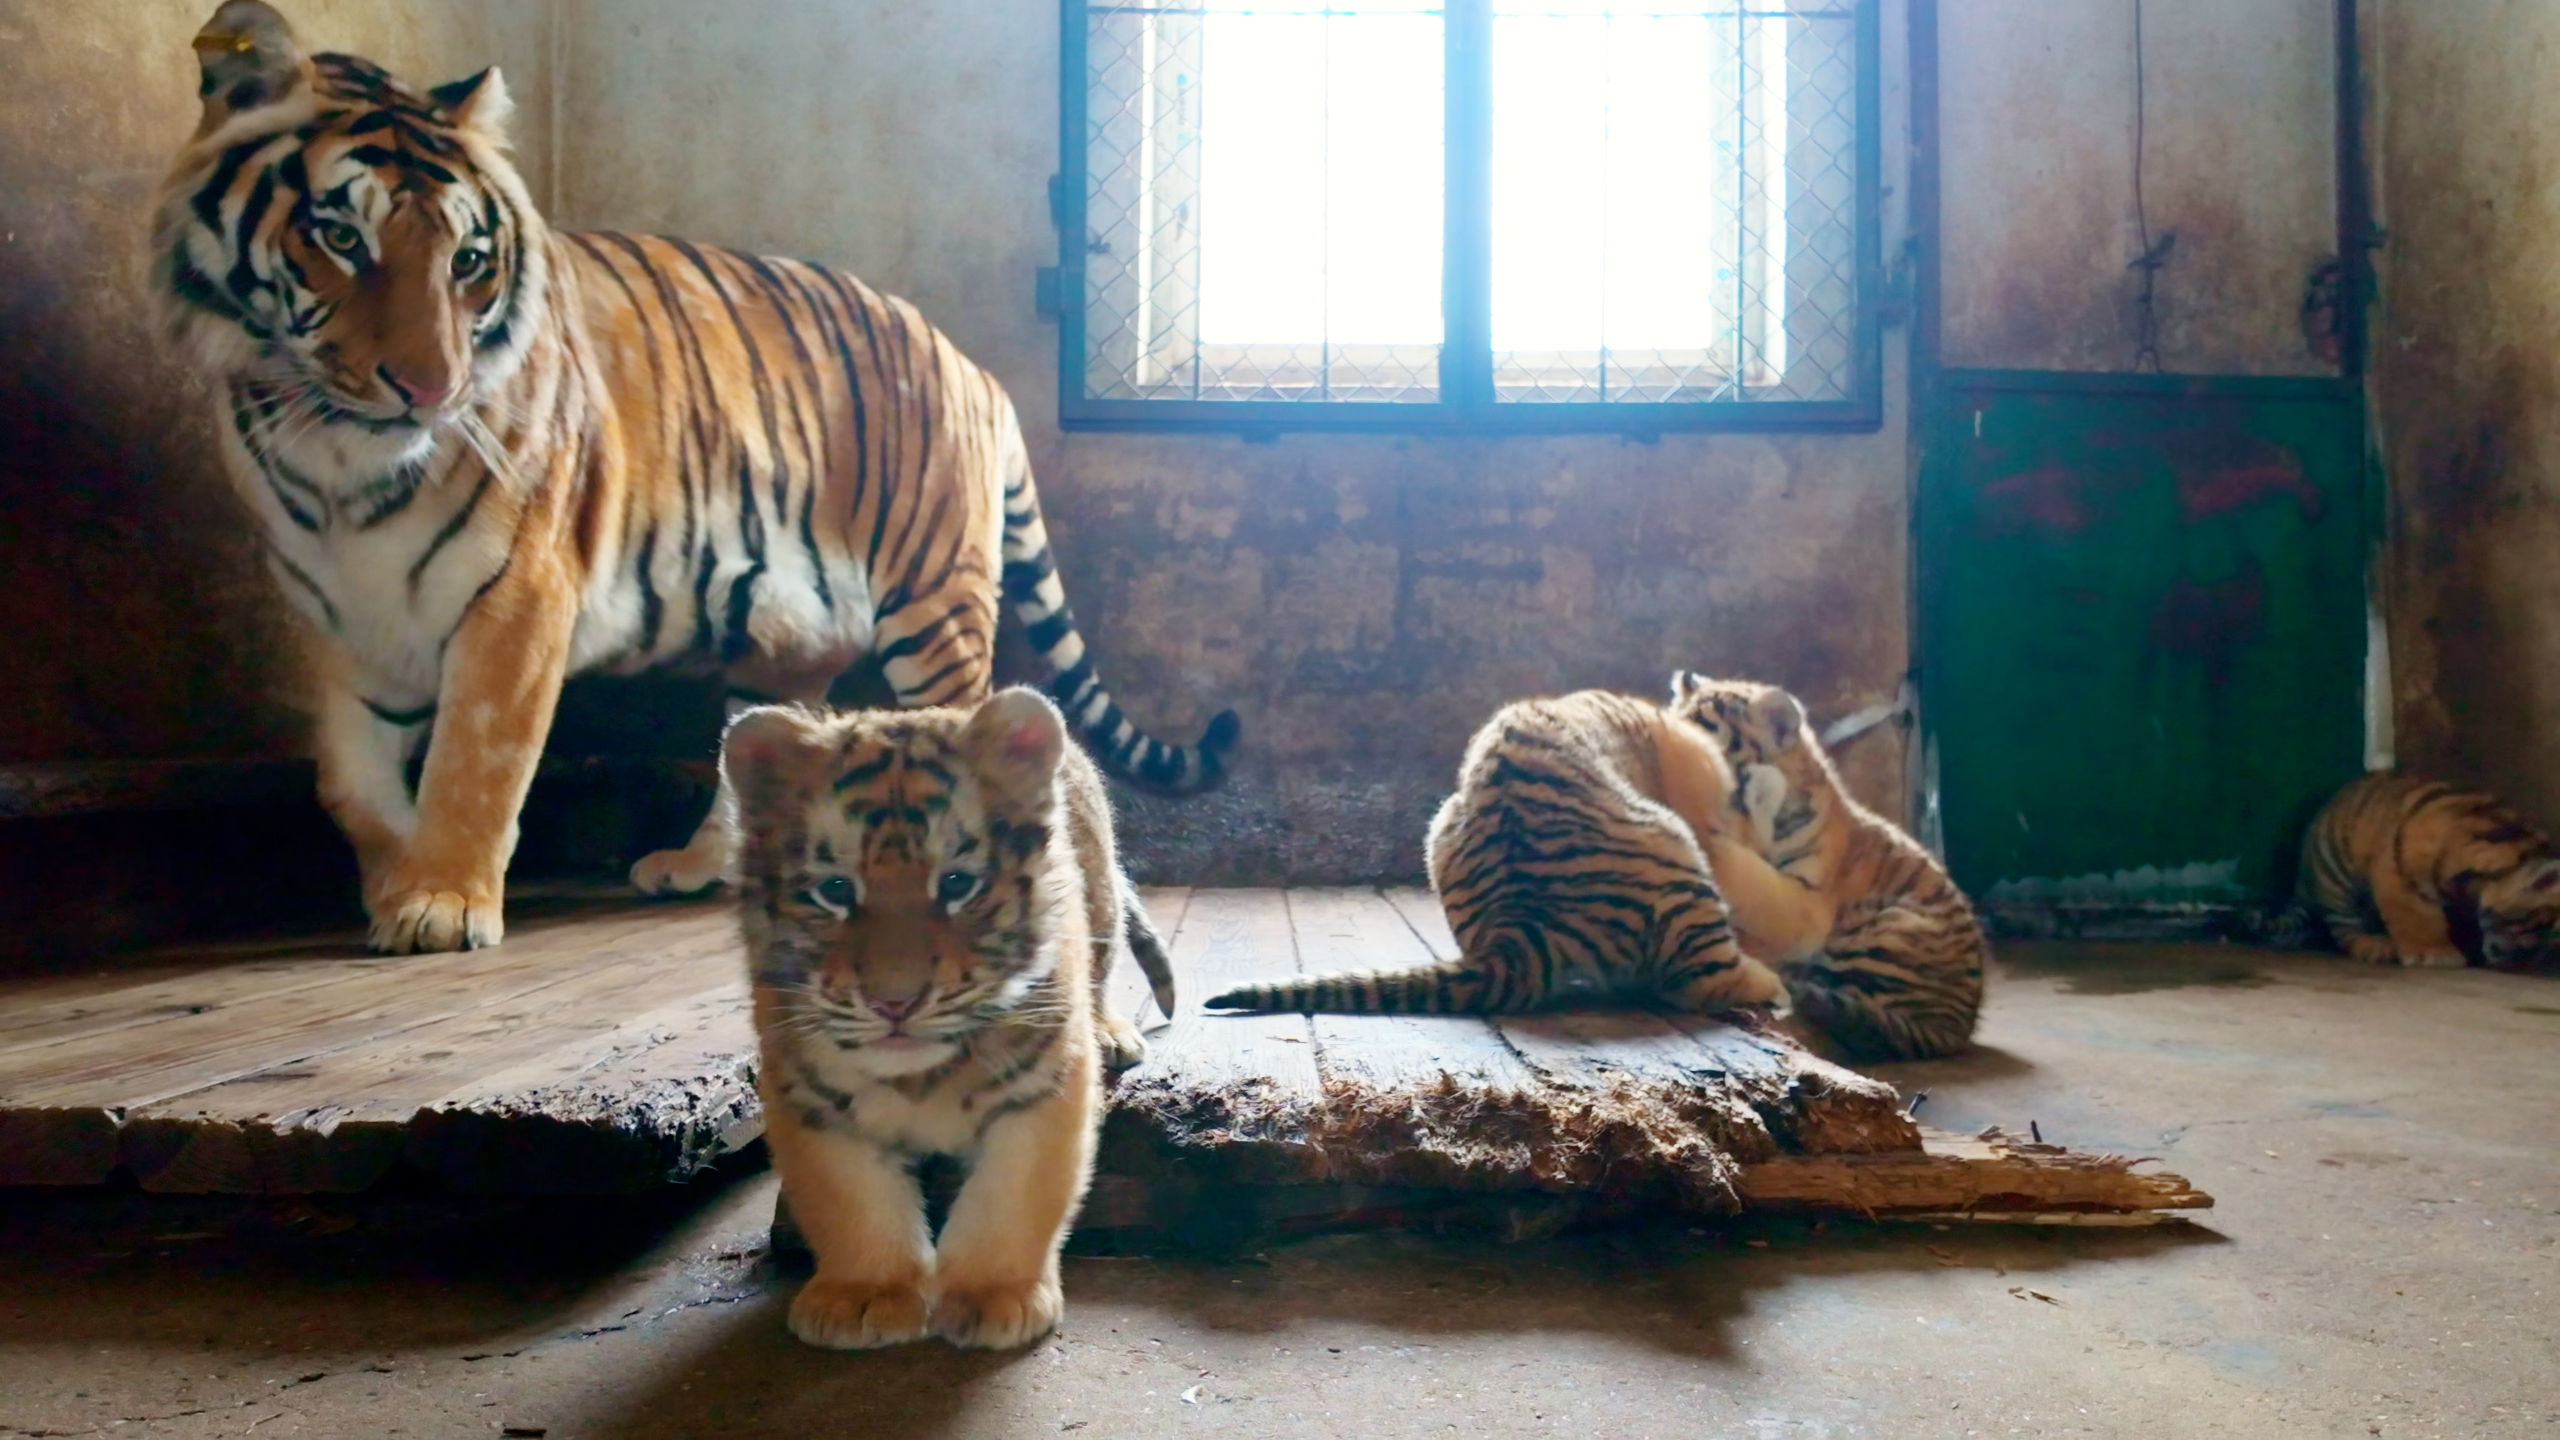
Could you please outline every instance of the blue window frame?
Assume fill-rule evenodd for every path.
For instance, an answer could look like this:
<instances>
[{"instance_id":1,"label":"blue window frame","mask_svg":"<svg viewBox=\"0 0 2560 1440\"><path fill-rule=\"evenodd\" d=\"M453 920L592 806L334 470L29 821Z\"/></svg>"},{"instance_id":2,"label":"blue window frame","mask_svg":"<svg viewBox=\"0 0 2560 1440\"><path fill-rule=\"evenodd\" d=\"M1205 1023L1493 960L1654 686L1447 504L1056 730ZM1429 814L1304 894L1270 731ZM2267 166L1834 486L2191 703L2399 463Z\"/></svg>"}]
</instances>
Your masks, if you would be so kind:
<instances>
[{"instance_id":1,"label":"blue window frame","mask_svg":"<svg viewBox=\"0 0 2560 1440\"><path fill-rule=\"evenodd\" d=\"M1666 0L1191 0L1155 5L1063 0L1062 160L1051 194L1061 253L1041 292L1062 333L1060 417L1069 428L1473 432L1874 429L1882 418L1876 0L1814 8Z\"/></svg>"}]
</instances>

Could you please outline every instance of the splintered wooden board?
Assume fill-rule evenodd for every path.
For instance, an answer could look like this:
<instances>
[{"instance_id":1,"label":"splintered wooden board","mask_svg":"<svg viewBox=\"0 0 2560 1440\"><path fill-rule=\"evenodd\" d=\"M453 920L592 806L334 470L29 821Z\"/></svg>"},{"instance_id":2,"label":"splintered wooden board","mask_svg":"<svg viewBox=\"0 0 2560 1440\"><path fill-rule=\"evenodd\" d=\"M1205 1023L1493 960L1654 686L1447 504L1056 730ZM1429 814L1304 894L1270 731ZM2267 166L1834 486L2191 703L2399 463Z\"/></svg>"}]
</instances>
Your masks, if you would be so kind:
<instances>
[{"instance_id":1,"label":"splintered wooden board","mask_svg":"<svg viewBox=\"0 0 2560 1440\"><path fill-rule=\"evenodd\" d=\"M1923 1136L1888 1086L1822 1061L1779 1034L1704 1017L1625 1010L1501 1018L1204 1014L1201 1000L1242 980L1346 968L1408 966L1456 954L1437 903L1424 891L1152 889L1144 897L1172 955L1180 996L1172 1018L1157 1014L1133 965L1110 978L1111 1003L1145 1027L1149 1058L1115 1082L1086 1229L1182 1242L1282 1220L1360 1223L1485 1202L1551 1216L1559 1197L1578 1207L1666 1203L1708 1212L1754 1207L2041 1218L2152 1215L2211 1204L2178 1177L2137 1172L2125 1162L1992 1137ZM121 1166L149 1190L289 1194L364 1190L404 1166L461 1192L602 1193L680 1180L761 1134L744 962L732 907L519 898L504 946L460 955L375 958L348 937L201 948L146 958L100 974L0 980L0 1184L96 1184Z\"/></svg>"},{"instance_id":2,"label":"splintered wooden board","mask_svg":"<svg viewBox=\"0 0 2560 1440\"><path fill-rule=\"evenodd\" d=\"M123 1166L148 1190L235 1193L345 1192L371 1187L404 1161L458 1191L595 1192L638 1189L683 1177L762 1133L753 1087L753 1043L734 913L724 904L567 906L520 904L504 946L462 954L376 958L353 937L208 948L157 957L98 975L0 984L0 1184L88 1184Z\"/></svg>"},{"instance_id":3,"label":"splintered wooden board","mask_svg":"<svg viewBox=\"0 0 2560 1440\"><path fill-rule=\"evenodd\" d=\"M1435 898L1421 890L1149 891L1150 907L1170 935L1182 997L1172 1024L1151 1031L1149 1059L1117 1080L1085 1228L1215 1238L1264 1222L1315 1223L1411 1215L1492 1197L1564 1196L1605 1207L1665 1203L1702 1211L1809 1208L1875 1215L1954 1212L2034 1219L2056 1214L2157 1216L2212 1204L2180 1177L2137 1172L2129 1161L2007 1141L1923 1132L1889 1086L1818 1058L1778 1032L1708 1017L1617 1009L1508 1018L1203 1014L1200 1001L1237 981L1356 967L1398 968L1457 953Z\"/></svg>"}]
</instances>

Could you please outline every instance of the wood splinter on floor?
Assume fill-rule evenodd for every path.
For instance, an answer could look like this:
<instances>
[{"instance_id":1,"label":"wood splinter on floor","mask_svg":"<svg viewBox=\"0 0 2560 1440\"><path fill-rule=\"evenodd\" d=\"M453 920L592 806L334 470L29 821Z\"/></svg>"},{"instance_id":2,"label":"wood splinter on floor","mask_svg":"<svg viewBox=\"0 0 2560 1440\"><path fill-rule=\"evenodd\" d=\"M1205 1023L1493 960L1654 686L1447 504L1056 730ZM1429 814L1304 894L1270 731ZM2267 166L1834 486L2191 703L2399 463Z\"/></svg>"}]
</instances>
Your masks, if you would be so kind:
<instances>
[{"instance_id":1,"label":"wood splinter on floor","mask_svg":"<svg viewBox=\"0 0 2560 1440\"><path fill-rule=\"evenodd\" d=\"M1414 962L1455 952L1436 902L1420 890L1155 891L1147 899L1171 945L1185 1013L1153 1025L1147 1062L1117 1079L1078 1248L1224 1247L1323 1228L1474 1219L1521 1240L1585 1219L1658 1207L1706 1215L1754 1210L2079 1224L2149 1223L2213 1203L2179 1177L1994 1131L1963 1137L1918 1126L1889 1085L1824 1061L1775 1031L1699 1016L1618 1011L1512 1017L1204 1015L1196 1002L1242 979ZM521 905L506 946L468 954L384 959L338 941L202 948L95 975L20 978L0 984L0 1184L98 1184L120 1168L154 1191L283 1194L361 1191L404 1169L462 1193L604 1193L679 1181L757 1138L754 1049L734 919L722 904L545 906ZM1124 1014L1145 1004L1143 979L1125 966L1112 991Z\"/></svg>"}]
</instances>

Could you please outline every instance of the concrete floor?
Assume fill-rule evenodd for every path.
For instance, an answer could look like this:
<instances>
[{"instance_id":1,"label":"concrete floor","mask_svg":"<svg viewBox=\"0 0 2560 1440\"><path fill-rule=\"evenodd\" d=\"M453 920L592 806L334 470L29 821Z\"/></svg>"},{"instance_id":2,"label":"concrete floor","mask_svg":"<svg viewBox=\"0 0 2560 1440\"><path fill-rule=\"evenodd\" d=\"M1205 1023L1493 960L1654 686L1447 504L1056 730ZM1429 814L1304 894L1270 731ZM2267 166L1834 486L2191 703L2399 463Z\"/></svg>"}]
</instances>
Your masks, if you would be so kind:
<instances>
[{"instance_id":1,"label":"concrete floor","mask_svg":"<svg viewBox=\"0 0 2560 1440\"><path fill-rule=\"evenodd\" d=\"M1611 1230L1521 1247L1396 1235L1324 1238L1239 1264L1137 1259L1069 1261L1067 1329L1022 1356L963 1355L935 1345L864 1355L826 1355L792 1343L762 1246L773 1181L761 1174L642 1204L454 1207L427 1198L247 1205L111 1194L0 1195L0 1436L1030 1436L1530 1434L1578 1435L2461 1435L2560 1432L2560 984L2481 973L2395 973L2224 948L2011 946L1974 1057L1892 1072L1945 1128L2038 1123L2048 1139L2161 1157L2220 1198L2207 1228L2075 1232L1760 1223Z\"/></svg>"}]
</instances>

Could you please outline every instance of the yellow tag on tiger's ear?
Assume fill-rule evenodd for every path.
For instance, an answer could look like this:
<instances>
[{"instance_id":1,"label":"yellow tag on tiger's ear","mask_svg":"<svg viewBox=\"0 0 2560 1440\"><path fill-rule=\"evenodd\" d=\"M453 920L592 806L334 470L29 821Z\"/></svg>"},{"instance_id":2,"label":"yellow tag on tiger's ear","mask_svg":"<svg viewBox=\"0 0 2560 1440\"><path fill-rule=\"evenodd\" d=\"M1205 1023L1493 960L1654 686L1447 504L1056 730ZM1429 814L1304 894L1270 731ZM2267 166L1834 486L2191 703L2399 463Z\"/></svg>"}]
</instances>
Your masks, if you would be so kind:
<instances>
[{"instance_id":1,"label":"yellow tag on tiger's ear","mask_svg":"<svg viewBox=\"0 0 2560 1440\"><path fill-rule=\"evenodd\" d=\"M234 53L248 53L255 49L255 41L247 35L208 32L197 35L192 42L192 46L196 51L209 53L227 51Z\"/></svg>"}]
</instances>

